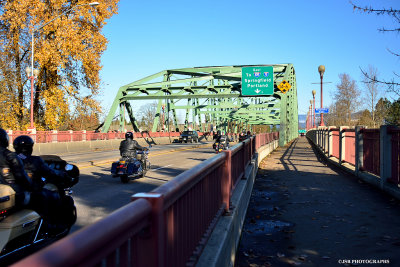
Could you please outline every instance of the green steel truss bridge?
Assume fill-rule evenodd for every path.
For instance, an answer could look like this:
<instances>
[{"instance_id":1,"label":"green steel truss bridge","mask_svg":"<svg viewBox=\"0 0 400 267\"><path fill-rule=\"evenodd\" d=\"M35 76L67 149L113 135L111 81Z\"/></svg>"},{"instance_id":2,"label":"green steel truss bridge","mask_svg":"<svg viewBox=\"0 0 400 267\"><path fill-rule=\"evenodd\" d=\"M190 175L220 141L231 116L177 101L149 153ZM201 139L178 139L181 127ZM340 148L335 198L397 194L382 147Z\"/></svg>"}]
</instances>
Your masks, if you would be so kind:
<instances>
[{"instance_id":1,"label":"green steel truss bridge","mask_svg":"<svg viewBox=\"0 0 400 267\"><path fill-rule=\"evenodd\" d=\"M119 88L118 92L103 126L102 132L107 132L119 106L119 115L120 129L122 130L125 124L125 112L127 113L132 124L134 131L138 132L139 128L132 109L131 101L150 100L158 101L157 109L152 129L153 133L162 125L174 125L178 130L177 110L185 110L185 125L186 129L191 123L192 128L201 131L208 131L211 124L216 129L234 132L249 128L254 125L279 125L280 137L279 144L282 146L298 136L298 118L297 89L295 71L292 64L273 64L275 65L250 65L228 66L198 67L167 70L162 71L126 85ZM274 74L273 79L274 89L272 95L260 96L242 96L241 90L242 84L242 67L263 67L272 66ZM290 90L283 94L277 87L283 81L288 82L291 86Z\"/></svg>"}]
</instances>

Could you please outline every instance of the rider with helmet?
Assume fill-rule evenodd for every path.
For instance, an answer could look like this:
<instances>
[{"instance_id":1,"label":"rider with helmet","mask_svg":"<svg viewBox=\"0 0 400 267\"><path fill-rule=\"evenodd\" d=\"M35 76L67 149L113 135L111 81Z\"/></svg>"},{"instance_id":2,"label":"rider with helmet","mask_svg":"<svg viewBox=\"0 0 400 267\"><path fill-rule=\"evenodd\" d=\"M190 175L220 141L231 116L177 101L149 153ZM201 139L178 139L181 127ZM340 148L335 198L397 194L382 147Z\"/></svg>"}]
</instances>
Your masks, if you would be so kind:
<instances>
[{"instance_id":1,"label":"rider with helmet","mask_svg":"<svg viewBox=\"0 0 400 267\"><path fill-rule=\"evenodd\" d=\"M25 206L29 204L31 197L31 192L33 189L33 183L24 170L24 166L19 157L15 153L8 150L9 141L9 137L7 133L4 129L0 128L0 183L8 185L12 187L16 194L15 204L17 208Z\"/></svg>"},{"instance_id":2,"label":"rider with helmet","mask_svg":"<svg viewBox=\"0 0 400 267\"><path fill-rule=\"evenodd\" d=\"M49 224L57 224L57 222L66 223L70 226L75 222L76 218L67 217L70 213L72 203L70 199L61 199L58 190L51 190L44 187L46 183L51 183L63 189L66 185L71 186L77 183L79 179L70 177L67 172L55 170L51 168L45 163L41 157L32 155L34 143L31 137L24 135L16 137L13 143L14 150L22 161L26 172L33 182L33 196L31 203L32 208L38 212Z\"/></svg>"},{"instance_id":3,"label":"rider with helmet","mask_svg":"<svg viewBox=\"0 0 400 267\"><path fill-rule=\"evenodd\" d=\"M218 140L221 136L221 132L219 129L213 137L214 140Z\"/></svg>"},{"instance_id":4,"label":"rider with helmet","mask_svg":"<svg viewBox=\"0 0 400 267\"><path fill-rule=\"evenodd\" d=\"M215 137L215 143L213 145L214 150L216 147L216 143L219 143L223 145L225 149L229 147L229 141L228 137L224 134L221 134L221 131L219 130L218 129L217 134Z\"/></svg>"},{"instance_id":5,"label":"rider with helmet","mask_svg":"<svg viewBox=\"0 0 400 267\"><path fill-rule=\"evenodd\" d=\"M56 185L72 184L76 184L78 181L73 178L69 176L67 172L55 170L51 168L45 163L41 157L32 155L33 150L34 142L32 138L26 135L21 135L16 138L13 142L14 149L18 156L22 160L24 164L24 168L28 175L32 180L34 184L35 189L39 189L44 186L44 182L41 177L46 178L46 182L52 183Z\"/></svg>"},{"instance_id":6,"label":"rider with helmet","mask_svg":"<svg viewBox=\"0 0 400 267\"><path fill-rule=\"evenodd\" d=\"M136 158L137 156L137 150L144 151L149 149L138 144L139 143L135 140L132 132L127 132L125 135L125 140L121 141L119 149L120 151L120 155L123 157L132 158ZM145 158L142 153L142 157L141 160L142 160L144 164L146 164L145 159Z\"/></svg>"}]
</instances>

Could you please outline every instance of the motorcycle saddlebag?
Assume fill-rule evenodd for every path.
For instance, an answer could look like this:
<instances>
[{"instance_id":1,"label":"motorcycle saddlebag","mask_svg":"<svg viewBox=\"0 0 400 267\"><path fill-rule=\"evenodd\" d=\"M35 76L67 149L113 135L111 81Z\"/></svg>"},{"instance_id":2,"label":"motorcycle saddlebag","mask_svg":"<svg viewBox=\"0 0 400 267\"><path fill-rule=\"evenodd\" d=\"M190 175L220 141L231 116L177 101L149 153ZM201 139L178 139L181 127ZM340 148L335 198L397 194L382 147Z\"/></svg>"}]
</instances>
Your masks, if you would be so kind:
<instances>
[{"instance_id":1,"label":"motorcycle saddlebag","mask_svg":"<svg viewBox=\"0 0 400 267\"><path fill-rule=\"evenodd\" d=\"M2 212L11 208L15 205L15 192L11 186L3 184L0 184L0 212Z\"/></svg>"},{"instance_id":2,"label":"motorcycle saddlebag","mask_svg":"<svg viewBox=\"0 0 400 267\"><path fill-rule=\"evenodd\" d=\"M111 172L112 174L116 174L117 170L117 164L119 164L119 162L113 162L111 168Z\"/></svg>"},{"instance_id":3,"label":"motorcycle saddlebag","mask_svg":"<svg viewBox=\"0 0 400 267\"><path fill-rule=\"evenodd\" d=\"M130 175L138 171L138 170L140 166L140 163L137 159L136 161L128 163L127 170L127 174Z\"/></svg>"}]
</instances>

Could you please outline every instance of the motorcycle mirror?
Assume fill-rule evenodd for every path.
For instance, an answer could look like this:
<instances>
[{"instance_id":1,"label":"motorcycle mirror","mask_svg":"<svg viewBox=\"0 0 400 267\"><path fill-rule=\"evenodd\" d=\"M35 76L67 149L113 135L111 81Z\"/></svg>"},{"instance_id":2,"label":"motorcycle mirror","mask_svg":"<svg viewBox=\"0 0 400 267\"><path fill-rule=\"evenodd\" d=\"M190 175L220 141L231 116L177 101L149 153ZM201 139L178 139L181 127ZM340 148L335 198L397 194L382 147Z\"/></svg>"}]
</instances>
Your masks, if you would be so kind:
<instances>
[{"instance_id":1,"label":"motorcycle mirror","mask_svg":"<svg viewBox=\"0 0 400 267\"><path fill-rule=\"evenodd\" d=\"M73 169L73 165L69 164L68 163L65 167L66 172L67 171L71 171Z\"/></svg>"}]
</instances>

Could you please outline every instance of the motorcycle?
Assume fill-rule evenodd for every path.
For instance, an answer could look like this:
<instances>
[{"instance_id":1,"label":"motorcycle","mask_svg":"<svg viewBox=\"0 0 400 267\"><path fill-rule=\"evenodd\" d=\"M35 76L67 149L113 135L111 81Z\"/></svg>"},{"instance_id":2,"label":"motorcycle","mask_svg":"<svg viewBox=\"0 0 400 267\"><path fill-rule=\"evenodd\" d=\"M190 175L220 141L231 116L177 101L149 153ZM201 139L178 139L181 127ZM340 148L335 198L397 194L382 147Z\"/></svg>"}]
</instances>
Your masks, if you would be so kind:
<instances>
[{"instance_id":1,"label":"motorcycle","mask_svg":"<svg viewBox=\"0 0 400 267\"><path fill-rule=\"evenodd\" d=\"M57 184L46 183L46 178L41 178L44 183L43 188L52 191L56 194L59 194L61 200L59 210L58 223L50 228L50 224L43 219L36 211L27 208L15 209L15 191L8 185L4 184L0 184L0 265L7 265L14 261L18 260L22 255L31 253L35 250L47 245L67 235L77 218L76 208L73 200L71 187L79 181L79 170L77 166L69 164L57 156L41 156L42 158L49 167L67 172L72 179L69 181L63 181Z\"/></svg>"},{"instance_id":2,"label":"motorcycle","mask_svg":"<svg viewBox=\"0 0 400 267\"><path fill-rule=\"evenodd\" d=\"M225 150L229 148L229 143L227 139L227 137L223 136L221 136L220 140L215 142L213 145L213 149L215 150L217 154L221 152L223 150Z\"/></svg>"},{"instance_id":3,"label":"motorcycle","mask_svg":"<svg viewBox=\"0 0 400 267\"><path fill-rule=\"evenodd\" d=\"M128 183L132 179L141 178L145 177L146 173L150 169L151 165L150 161L148 160L148 156L149 150L145 150L143 151L137 151L137 155L142 157L140 160L136 158L129 155L123 155L121 159L117 161L112 163L111 171L113 178L120 177L121 183Z\"/></svg>"}]
</instances>

